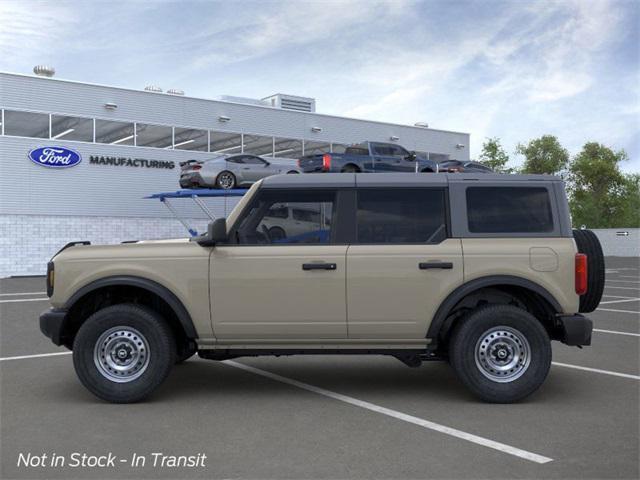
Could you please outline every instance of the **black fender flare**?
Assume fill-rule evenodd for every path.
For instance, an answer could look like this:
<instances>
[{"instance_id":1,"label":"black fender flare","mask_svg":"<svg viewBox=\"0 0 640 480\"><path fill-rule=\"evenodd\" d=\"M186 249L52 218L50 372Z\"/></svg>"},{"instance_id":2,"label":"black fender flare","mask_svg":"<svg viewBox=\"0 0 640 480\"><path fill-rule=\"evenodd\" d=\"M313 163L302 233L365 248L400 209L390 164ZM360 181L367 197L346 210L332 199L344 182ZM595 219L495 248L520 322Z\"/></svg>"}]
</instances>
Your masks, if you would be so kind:
<instances>
[{"instance_id":1,"label":"black fender flare","mask_svg":"<svg viewBox=\"0 0 640 480\"><path fill-rule=\"evenodd\" d=\"M515 286L525 288L539 295L547 301L557 313L561 313L562 309L559 303L550 292L543 287L531 281L521 277L505 275L493 275L474 279L458 287L452 292L448 296L440 305L433 318L427 333L426 337L437 340L449 314L456 304L468 295L479 289L494 286Z\"/></svg>"},{"instance_id":2,"label":"black fender flare","mask_svg":"<svg viewBox=\"0 0 640 480\"><path fill-rule=\"evenodd\" d=\"M190 315L184 305L172 291L157 282L141 277L126 275L114 276L107 277L91 282L77 290L67 301L64 307L67 311L72 308L75 303L88 294L101 288L112 286L129 286L141 288L157 295L169 305L175 313L178 320L184 330L186 336L191 339L199 338Z\"/></svg>"}]
</instances>

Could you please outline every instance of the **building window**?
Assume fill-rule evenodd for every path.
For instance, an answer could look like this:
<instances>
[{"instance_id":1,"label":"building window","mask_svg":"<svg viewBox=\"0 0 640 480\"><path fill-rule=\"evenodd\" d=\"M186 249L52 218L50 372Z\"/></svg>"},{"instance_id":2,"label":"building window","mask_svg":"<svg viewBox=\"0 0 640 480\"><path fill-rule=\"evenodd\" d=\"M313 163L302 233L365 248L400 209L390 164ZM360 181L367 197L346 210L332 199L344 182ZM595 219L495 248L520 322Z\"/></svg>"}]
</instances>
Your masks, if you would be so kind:
<instances>
[{"instance_id":1,"label":"building window","mask_svg":"<svg viewBox=\"0 0 640 480\"><path fill-rule=\"evenodd\" d=\"M173 131L172 127L156 125L136 123L136 145L142 147L171 148L173 139Z\"/></svg>"},{"instance_id":2,"label":"building window","mask_svg":"<svg viewBox=\"0 0 640 480\"><path fill-rule=\"evenodd\" d=\"M311 155L329 153L331 150L331 144L327 142L322 142L308 141L304 140L304 155Z\"/></svg>"},{"instance_id":3,"label":"building window","mask_svg":"<svg viewBox=\"0 0 640 480\"><path fill-rule=\"evenodd\" d=\"M49 114L4 110L4 134L11 136L19 136L39 138L49 138Z\"/></svg>"},{"instance_id":4,"label":"building window","mask_svg":"<svg viewBox=\"0 0 640 480\"><path fill-rule=\"evenodd\" d=\"M208 152L208 133L206 130L202 130L183 128L176 127L174 130L174 149L184 150L199 151Z\"/></svg>"},{"instance_id":5,"label":"building window","mask_svg":"<svg viewBox=\"0 0 640 480\"><path fill-rule=\"evenodd\" d=\"M236 154L242 152L242 135L240 134L223 132L210 131L210 152L222 154Z\"/></svg>"},{"instance_id":6,"label":"building window","mask_svg":"<svg viewBox=\"0 0 640 480\"><path fill-rule=\"evenodd\" d=\"M116 121L95 119L95 141L98 143L125 145L134 145L134 124L132 123Z\"/></svg>"},{"instance_id":7,"label":"building window","mask_svg":"<svg viewBox=\"0 0 640 480\"><path fill-rule=\"evenodd\" d=\"M51 120L51 139L69 140L74 141L93 142L93 119L58 115L52 115Z\"/></svg>"},{"instance_id":8,"label":"building window","mask_svg":"<svg viewBox=\"0 0 640 480\"><path fill-rule=\"evenodd\" d=\"M374 189L358 191L357 212L357 242L363 244L392 244L417 243L438 244L446 238L446 214L444 190L435 188L429 189L398 189Z\"/></svg>"},{"instance_id":9,"label":"building window","mask_svg":"<svg viewBox=\"0 0 640 480\"><path fill-rule=\"evenodd\" d=\"M273 156L273 137L262 136L256 135L244 135L244 153L249 153L255 155L266 156L270 157Z\"/></svg>"},{"instance_id":10,"label":"building window","mask_svg":"<svg viewBox=\"0 0 640 480\"><path fill-rule=\"evenodd\" d=\"M541 233L553 231L553 221L548 190L543 187L497 187L473 187L467 188L466 193L468 224L469 231L475 233Z\"/></svg>"},{"instance_id":11,"label":"building window","mask_svg":"<svg viewBox=\"0 0 640 480\"><path fill-rule=\"evenodd\" d=\"M273 156L275 157L299 159L302 155L302 146L303 142L301 140L282 138L275 137L274 140L274 151Z\"/></svg>"}]
</instances>

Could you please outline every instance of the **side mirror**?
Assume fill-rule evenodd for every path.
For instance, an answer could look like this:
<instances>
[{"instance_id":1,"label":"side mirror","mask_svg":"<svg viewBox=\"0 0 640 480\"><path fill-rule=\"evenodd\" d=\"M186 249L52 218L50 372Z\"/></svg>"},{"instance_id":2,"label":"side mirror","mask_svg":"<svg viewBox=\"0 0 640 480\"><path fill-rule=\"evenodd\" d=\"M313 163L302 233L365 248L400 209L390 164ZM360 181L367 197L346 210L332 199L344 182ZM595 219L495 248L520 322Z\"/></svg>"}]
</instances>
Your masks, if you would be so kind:
<instances>
[{"instance_id":1,"label":"side mirror","mask_svg":"<svg viewBox=\"0 0 640 480\"><path fill-rule=\"evenodd\" d=\"M213 246L218 243L222 243L226 242L228 238L227 233L226 218L219 218L208 224L207 233L193 239L195 241L202 246Z\"/></svg>"},{"instance_id":2,"label":"side mirror","mask_svg":"<svg viewBox=\"0 0 640 480\"><path fill-rule=\"evenodd\" d=\"M408 156L405 158L410 161L415 161L417 159L416 152L414 151L410 151Z\"/></svg>"},{"instance_id":3,"label":"side mirror","mask_svg":"<svg viewBox=\"0 0 640 480\"><path fill-rule=\"evenodd\" d=\"M212 240L214 244L218 243L222 243L226 242L228 238L227 231L226 218L219 218L212 222L208 224L208 237Z\"/></svg>"}]
</instances>

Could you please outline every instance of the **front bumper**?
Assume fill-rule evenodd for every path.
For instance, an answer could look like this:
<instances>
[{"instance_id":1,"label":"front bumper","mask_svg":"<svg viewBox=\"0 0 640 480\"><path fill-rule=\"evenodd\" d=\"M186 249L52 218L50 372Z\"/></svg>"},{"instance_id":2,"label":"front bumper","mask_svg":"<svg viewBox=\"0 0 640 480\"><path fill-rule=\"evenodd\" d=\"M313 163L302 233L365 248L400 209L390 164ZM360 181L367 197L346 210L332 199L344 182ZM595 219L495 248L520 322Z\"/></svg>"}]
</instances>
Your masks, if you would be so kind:
<instances>
[{"instance_id":1,"label":"front bumper","mask_svg":"<svg viewBox=\"0 0 640 480\"><path fill-rule=\"evenodd\" d=\"M590 319L578 314L573 315L563 316L558 317L558 321L560 325L561 335L560 340L567 345L574 346L591 345L591 339L593 327L593 323Z\"/></svg>"},{"instance_id":2,"label":"front bumper","mask_svg":"<svg viewBox=\"0 0 640 480\"><path fill-rule=\"evenodd\" d=\"M43 334L52 340L53 343L57 345L62 345L64 342L63 334L64 326L66 320L67 310L51 308L51 309L44 311L40 316L40 329Z\"/></svg>"}]
</instances>

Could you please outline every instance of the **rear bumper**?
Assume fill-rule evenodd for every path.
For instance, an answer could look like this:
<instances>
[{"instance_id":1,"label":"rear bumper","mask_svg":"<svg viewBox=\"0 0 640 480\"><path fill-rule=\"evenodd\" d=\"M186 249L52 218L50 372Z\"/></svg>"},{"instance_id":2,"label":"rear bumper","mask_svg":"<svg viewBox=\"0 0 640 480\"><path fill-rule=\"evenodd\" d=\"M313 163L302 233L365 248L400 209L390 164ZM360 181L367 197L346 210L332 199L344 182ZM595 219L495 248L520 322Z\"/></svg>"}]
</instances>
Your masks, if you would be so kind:
<instances>
[{"instance_id":1,"label":"rear bumper","mask_svg":"<svg viewBox=\"0 0 640 480\"><path fill-rule=\"evenodd\" d=\"M199 173L187 173L181 175L179 183L180 183L181 188L201 187L206 186L206 183L202 177Z\"/></svg>"},{"instance_id":2,"label":"rear bumper","mask_svg":"<svg viewBox=\"0 0 640 480\"><path fill-rule=\"evenodd\" d=\"M51 339L54 344L59 345L63 344L62 334L67 313L67 310L50 308L52 309L47 310L40 315L40 330L45 336Z\"/></svg>"},{"instance_id":3,"label":"rear bumper","mask_svg":"<svg viewBox=\"0 0 640 480\"><path fill-rule=\"evenodd\" d=\"M561 336L560 340L567 345L574 346L591 345L591 339L593 327L593 324L591 320L579 314L574 315L560 316L558 319L561 329Z\"/></svg>"}]
</instances>

